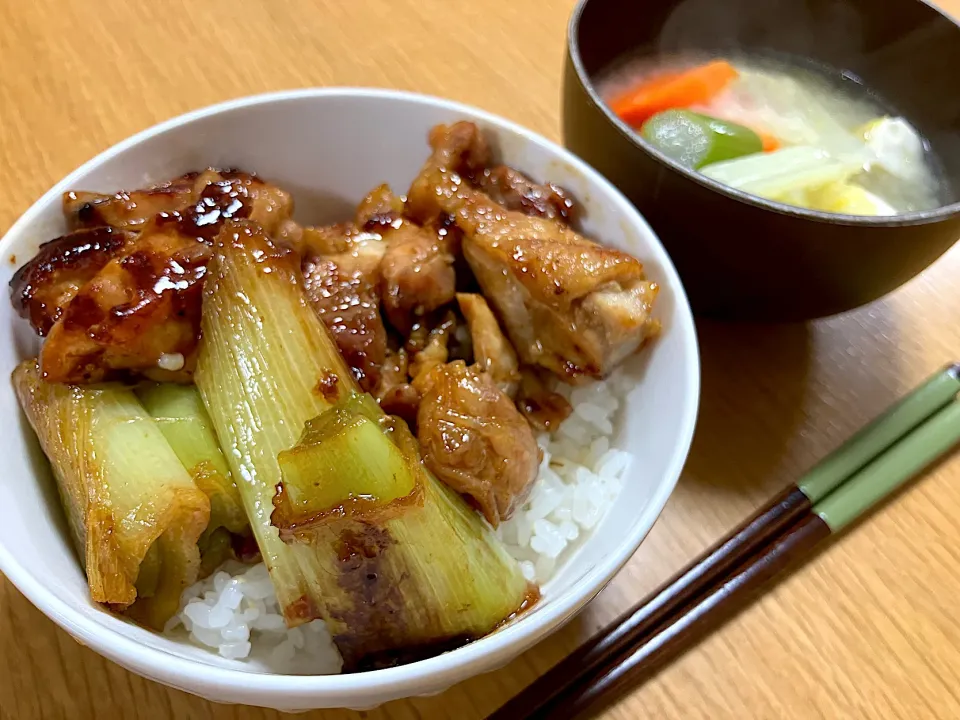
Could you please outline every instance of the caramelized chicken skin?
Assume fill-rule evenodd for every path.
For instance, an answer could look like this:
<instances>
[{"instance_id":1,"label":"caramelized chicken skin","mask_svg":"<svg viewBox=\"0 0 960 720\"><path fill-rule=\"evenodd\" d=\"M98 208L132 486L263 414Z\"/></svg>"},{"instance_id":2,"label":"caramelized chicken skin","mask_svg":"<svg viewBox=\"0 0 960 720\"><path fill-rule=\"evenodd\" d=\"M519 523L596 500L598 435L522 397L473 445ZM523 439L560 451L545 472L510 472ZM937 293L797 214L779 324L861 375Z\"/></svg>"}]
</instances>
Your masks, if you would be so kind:
<instances>
[{"instance_id":1,"label":"caramelized chicken skin","mask_svg":"<svg viewBox=\"0 0 960 720\"><path fill-rule=\"evenodd\" d=\"M555 219L533 217L504 208L467 182L454 170L473 154L467 129L431 133L433 153L410 189L410 201L424 213L449 213L463 232L463 252L486 297L493 303L508 335L524 364L543 366L570 383L604 376L659 329L650 314L659 287L645 279L642 263L629 255L594 243Z\"/></svg>"},{"instance_id":2,"label":"caramelized chicken skin","mask_svg":"<svg viewBox=\"0 0 960 720\"><path fill-rule=\"evenodd\" d=\"M112 195L75 191L64 193L63 210L69 226L73 229L106 226L124 230L140 230L155 215L180 213L184 218L194 218L198 235L210 241L217 234L221 220L231 217L244 217L258 222L271 234L276 231L280 223L292 214L293 202L290 194L252 174L237 170L209 170L188 173L169 182L146 189L127 192L122 191Z\"/></svg>"},{"instance_id":3,"label":"caramelized chicken skin","mask_svg":"<svg viewBox=\"0 0 960 720\"><path fill-rule=\"evenodd\" d=\"M379 311L381 282L379 268L385 247L380 239L368 239L351 243L347 251L328 255L312 255L304 258L302 265L304 284L307 294L320 318L331 332L341 353L364 391L372 391L379 385L381 368L385 360L387 334Z\"/></svg>"},{"instance_id":4,"label":"caramelized chicken skin","mask_svg":"<svg viewBox=\"0 0 960 720\"><path fill-rule=\"evenodd\" d=\"M509 398L496 385L489 375L467 367L463 360L434 366L413 383L423 393L418 412L417 435L424 463L439 479L476 506L494 527L510 517L514 510L523 503L538 472L540 452L530 427Z\"/></svg>"},{"instance_id":5,"label":"caramelized chicken skin","mask_svg":"<svg viewBox=\"0 0 960 720\"><path fill-rule=\"evenodd\" d=\"M212 252L209 246L181 233L177 225L157 218L145 227L129 252L111 260L83 286L65 308L61 317L51 330L41 352L41 370L45 379L52 382L85 383L143 375L155 380L187 380L190 376L199 335L202 281Z\"/></svg>"},{"instance_id":6,"label":"caramelized chicken skin","mask_svg":"<svg viewBox=\"0 0 960 720\"><path fill-rule=\"evenodd\" d=\"M499 165L485 170L471 180L493 200L509 210L519 211L527 215L549 218L556 218L566 223L575 222L578 208L573 198L566 190L552 183L537 184L518 171L505 165Z\"/></svg>"},{"instance_id":7,"label":"caramelized chicken skin","mask_svg":"<svg viewBox=\"0 0 960 720\"><path fill-rule=\"evenodd\" d=\"M208 170L187 175L158 188L101 197L93 212L65 204L68 219L75 225L113 223L105 228L81 230L57 242L20 272L32 281L21 286L20 297L43 304L36 328L50 334L41 352L41 369L47 381L80 383L143 376L159 380L188 381L199 336L200 292L212 241L227 218L251 218L272 232L293 212L289 194L245 172ZM99 240L90 247L76 245L85 232ZM163 209L145 222L144 212L177 206L172 210Z\"/></svg>"},{"instance_id":8,"label":"caramelized chicken skin","mask_svg":"<svg viewBox=\"0 0 960 720\"><path fill-rule=\"evenodd\" d=\"M73 229L109 226L118 229L139 231L151 218L162 212L171 213L183 209L195 201L197 181L202 173L192 172L153 187L129 192L121 191L111 195L84 191L69 191L63 194L62 201L63 213L69 227Z\"/></svg>"},{"instance_id":9,"label":"caramelized chicken skin","mask_svg":"<svg viewBox=\"0 0 960 720\"><path fill-rule=\"evenodd\" d=\"M135 234L106 227L76 230L69 234L42 244L37 254L16 272L10 282L11 299L15 308L21 316L29 320L35 331L41 336L46 336L63 313L64 309L82 287L113 258L125 251L133 242Z\"/></svg>"}]
</instances>

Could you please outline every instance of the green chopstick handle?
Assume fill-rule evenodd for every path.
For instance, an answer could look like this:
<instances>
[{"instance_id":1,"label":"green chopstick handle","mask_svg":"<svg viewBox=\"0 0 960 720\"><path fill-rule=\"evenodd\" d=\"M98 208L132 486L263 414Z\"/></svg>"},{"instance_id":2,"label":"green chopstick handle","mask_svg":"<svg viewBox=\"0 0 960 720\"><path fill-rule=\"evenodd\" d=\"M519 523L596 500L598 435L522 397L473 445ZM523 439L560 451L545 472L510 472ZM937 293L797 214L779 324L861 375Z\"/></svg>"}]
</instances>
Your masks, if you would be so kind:
<instances>
[{"instance_id":1,"label":"green chopstick handle","mask_svg":"<svg viewBox=\"0 0 960 720\"><path fill-rule=\"evenodd\" d=\"M960 401L955 400L917 428L814 506L813 511L835 532L840 530L925 468L950 451L960 440Z\"/></svg>"},{"instance_id":2,"label":"green chopstick handle","mask_svg":"<svg viewBox=\"0 0 960 720\"><path fill-rule=\"evenodd\" d=\"M797 484L801 491L815 504L851 476L936 412L953 401L960 390L960 365L954 364L944 368L859 431L840 448L816 465L802 477Z\"/></svg>"}]
</instances>

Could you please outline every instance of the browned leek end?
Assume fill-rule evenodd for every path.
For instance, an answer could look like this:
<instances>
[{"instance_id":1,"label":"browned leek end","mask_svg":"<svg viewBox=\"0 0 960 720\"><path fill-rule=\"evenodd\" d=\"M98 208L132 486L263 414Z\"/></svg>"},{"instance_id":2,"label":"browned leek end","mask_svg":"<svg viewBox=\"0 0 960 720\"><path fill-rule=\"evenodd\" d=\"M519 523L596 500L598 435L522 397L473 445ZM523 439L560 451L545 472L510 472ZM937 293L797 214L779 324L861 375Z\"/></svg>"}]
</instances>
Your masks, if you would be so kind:
<instances>
[{"instance_id":1,"label":"browned leek end","mask_svg":"<svg viewBox=\"0 0 960 720\"><path fill-rule=\"evenodd\" d=\"M415 441L403 421L387 418L369 396L356 393L308 423L298 444L278 457L283 480L274 501L273 523L300 558L308 558L319 571L310 576L311 595L329 625L348 669L364 669L433 654L486 634L523 607L528 598L528 587L516 563L505 551L479 516L427 472L417 457Z\"/></svg>"},{"instance_id":2,"label":"browned leek end","mask_svg":"<svg viewBox=\"0 0 960 720\"><path fill-rule=\"evenodd\" d=\"M210 503L195 485L158 428L129 389L115 385L78 387L42 381L36 360L22 363L13 373L13 383L20 402L51 464L66 514L85 567L92 599L127 613L150 627L161 628L177 610L182 589L196 580L200 561L197 541L209 521Z\"/></svg>"}]
</instances>

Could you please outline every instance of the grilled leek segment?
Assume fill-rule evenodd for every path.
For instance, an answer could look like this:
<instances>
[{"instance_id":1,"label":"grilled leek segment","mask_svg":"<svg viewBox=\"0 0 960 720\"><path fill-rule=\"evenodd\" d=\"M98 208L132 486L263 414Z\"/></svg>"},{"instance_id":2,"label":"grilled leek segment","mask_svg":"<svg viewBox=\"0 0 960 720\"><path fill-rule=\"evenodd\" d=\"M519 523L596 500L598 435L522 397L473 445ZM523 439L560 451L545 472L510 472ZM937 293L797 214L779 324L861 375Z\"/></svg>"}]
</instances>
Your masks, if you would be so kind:
<instances>
[{"instance_id":1,"label":"grilled leek segment","mask_svg":"<svg viewBox=\"0 0 960 720\"><path fill-rule=\"evenodd\" d=\"M92 598L123 612L152 628L160 628L177 610L183 589L197 580L200 558L197 542L210 520L210 503L178 459L163 434L130 389L118 385L78 386L49 383L41 379L36 360L23 362L13 373L13 383L22 407L50 461L76 545L85 568Z\"/></svg>"},{"instance_id":2,"label":"grilled leek segment","mask_svg":"<svg viewBox=\"0 0 960 720\"><path fill-rule=\"evenodd\" d=\"M231 555L231 534L248 535L250 530L241 497L219 445L210 419L198 392L194 386L160 382L136 389L137 397L157 424L182 464L193 478L198 488L206 494L210 501L210 521L199 542L202 559L201 575L206 576Z\"/></svg>"},{"instance_id":3,"label":"grilled leek segment","mask_svg":"<svg viewBox=\"0 0 960 720\"><path fill-rule=\"evenodd\" d=\"M480 517L459 498L436 481L420 463L414 440L402 423L387 418L373 400L361 394L324 326L310 307L302 289L295 260L272 244L257 225L233 220L221 231L205 283L201 346L195 379L238 486L289 625L320 617L327 621L349 671L429 652L485 634L525 605L531 592L518 567Z\"/></svg>"}]
</instances>

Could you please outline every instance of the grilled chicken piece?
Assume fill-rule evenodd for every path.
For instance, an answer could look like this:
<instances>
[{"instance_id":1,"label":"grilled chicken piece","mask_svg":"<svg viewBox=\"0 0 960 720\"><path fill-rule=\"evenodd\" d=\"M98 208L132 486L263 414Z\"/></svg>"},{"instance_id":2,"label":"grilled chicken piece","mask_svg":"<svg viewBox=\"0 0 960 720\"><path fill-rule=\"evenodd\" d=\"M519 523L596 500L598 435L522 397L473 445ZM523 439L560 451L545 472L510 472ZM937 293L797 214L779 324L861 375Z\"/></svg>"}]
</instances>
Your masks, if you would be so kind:
<instances>
[{"instance_id":1,"label":"grilled chicken piece","mask_svg":"<svg viewBox=\"0 0 960 720\"><path fill-rule=\"evenodd\" d=\"M466 320L471 336L475 366L477 370L488 373L500 389L511 398L515 397L520 376L516 352L501 330L499 325L485 298L481 295L473 293L457 293L457 299L461 312Z\"/></svg>"},{"instance_id":2,"label":"grilled chicken piece","mask_svg":"<svg viewBox=\"0 0 960 720\"><path fill-rule=\"evenodd\" d=\"M274 234L281 223L292 214L293 202L289 194L249 173L237 170L218 171L209 169L201 173L189 173L159 186L130 192L120 192L112 195L75 191L66 192L63 197L63 210L69 226L73 228L108 226L123 230L139 230L157 214L180 214L195 221L196 236L209 241L215 237L223 220L232 217L250 219L261 224L268 233Z\"/></svg>"},{"instance_id":3,"label":"grilled chicken piece","mask_svg":"<svg viewBox=\"0 0 960 720\"><path fill-rule=\"evenodd\" d=\"M449 345L456 328L456 317L452 311L447 311L440 321L426 332L427 324L421 324L414 330L407 342L406 349L411 355L409 374L414 383L423 375L435 366L446 363L449 358Z\"/></svg>"},{"instance_id":4,"label":"grilled chicken piece","mask_svg":"<svg viewBox=\"0 0 960 720\"><path fill-rule=\"evenodd\" d=\"M387 244L387 249L380 267L383 283L383 305L385 314L393 327L406 336L420 320L433 311L452 301L456 290L456 275L453 267L454 254L448 244L446 231L440 232L419 226L403 217L404 205L403 200L394 195L388 185L381 185L369 193L357 208L356 225L360 230L379 234Z\"/></svg>"},{"instance_id":5,"label":"grilled chicken piece","mask_svg":"<svg viewBox=\"0 0 960 720\"><path fill-rule=\"evenodd\" d=\"M406 337L416 323L434 310L452 301L455 293L456 275L453 267L454 257L448 246L449 233L443 228L437 231L421 227L403 217L404 201L394 195L387 185L381 185L369 193L359 205L353 222L324 227L301 227L288 220L279 229L279 241L298 250L306 258L312 255L324 257L351 252L352 248L368 240L383 240L385 250L378 271L380 294L384 312L391 325Z\"/></svg>"},{"instance_id":6,"label":"grilled chicken piece","mask_svg":"<svg viewBox=\"0 0 960 720\"><path fill-rule=\"evenodd\" d=\"M388 350L383 366L379 385L376 391L375 395L381 407L387 414L399 416L407 422L411 429L415 431L416 426L417 412L420 400L420 393L410 384L408 375L409 355L405 347L395 350Z\"/></svg>"},{"instance_id":7,"label":"grilled chicken piece","mask_svg":"<svg viewBox=\"0 0 960 720\"><path fill-rule=\"evenodd\" d=\"M370 192L361 202L357 209L355 222L358 228L370 232L377 232L390 228L397 229L403 221L404 203L403 199L395 195L387 184L382 184Z\"/></svg>"},{"instance_id":8,"label":"grilled chicken piece","mask_svg":"<svg viewBox=\"0 0 960 720\"><path fill-rule=\"evenodd\" d=\"M474 153L470 132L435 129L431 134L433 153L411 187L410 200L416 207L452 215L463 233L462 250L485 296L493 303L508 335L524 364L544 366L569 383L604 376L660 328L650 315L659 286L645 279L642 264L628 254L593 243L555 219L532 217L503 208L448 168L462 167Z\"/></svg>"},{"instance_id":9,"label":"grilled chicken piece","mask_svg":"<svg viewBox=\"0 0 960 720\"><path fill-rule=\"evenodd\" d=\"M564 189L552 183L541 185L534 182L518 171L505 165L500 165L484 170L471 180L494 201L507 209L521 212L527 215L548 218L555 218L568 224L575 221L578 207L572 196Z\"/></svg>"},{"instance_id":10,"label":"grilled chicken piece","mask_svg":"<svg viewBox=\"0 0 960 720\"><path fill-rule=\"evenodd\" d=\"M435 366L413 382L422 394L418 413L417 434L424 463L442 481L477 507L494 527L510 517L514 510L524 502L536 477L540 461L540 452L530 427L509 398L496 385L489 375L467 367L463 360Z\"/></svg>"},{"instance_id":11,"label":"grilled chicken piece","mask_svg":"<svg viewBox=\"0 0 960 720\"><path fill-rule=\"evenodd\" d=\"M381 240L380 236L374 233L368 233L358 230L353 223L340 223L328 226L302 226L292 220L287 219L280 224L273 238L278 245L295 251L304 257L332 255L348 252L358 243L368 240Z\"/></svg>"},{"instance_id":12,"label":"grilled chicken piece","mask_svg":"<svg viewBox=\"0 0 960 720\"><path fill-rule=\"evenodd\" d=\"M81 191L69 191L63 194L62 207L68 226L72 229L107 226L125 230L140 230L151 218L160 213L171 213L185 208L195 201L197 181L202 173L192 172L151 188L129 192L122 191L111 195Z\"/></svg>"},{"instance_id":13,"label":"grilled chicken piece","mask_svg":"<svg viewBox=\"0 0 960 720\"><path fill-rule=\"evenodd\" d=\"M387 333L379 311L381 282L379 268L386 245L377 238L349 242L349 249L343 252L325 255L310 255L303 260L302 268L306 292L320 318L331 332L341 353L364 391L372 391L379 385L381 369L385 361Z\"/></svg>"},{"instance_id":14,"label":"grilled chicken piece","mask_svg":"<svg viewBox=\"0 0 960 720\"><path fill-rule=\"evenodd\" d=\"M143 225L138 235L106 227L100 232L122 233L126 241L111 253L89 252L90 263L72 290L68 281L63 293L54 289L59 274L48 272L34 288L32 297L59 298L64 303L52 309L48 300L43 300L48 318L56 320L41 351L41 370L48 381L81 383L144 376L157 380L189 381L199 334L202 278L211 253L209 246L228 217L246 217L261 223L269 231L275 231L293 209L288 194L244 172L209 170L191 177L194 193L184 206L174 211L158 213ZM139 219L124 211L117 196L108 196L98 208L100 223L111 219L127 227L136 227ZM63 243L53 246L42 264L65 267L73 245ZM186 176L168 185L178 197L185 197Z\"/></svg>"},{"instance_id":15,"label":"grilled chicken piece","mask_svg":"<svg viewBox=\"0 0 960 720\"><path fill-rule=\"evenodd\" d=\"M594 244L553 221L528 218L499 210L477 192L457 216L466 234L463 251L485 295L494 303L516 350L525 364L543 366L568 382L577 382L587 377L602 378L658 330L658 324L650 316L659 286L645 279L642 264L627 254Z\"/></svg>"},{"instance_id":16,"label":"grilled chicken piece","mask_svg":"<svg viewBox=\"0 0 960 720\"><path fill-rule=\"evenodd\" d=\"M572 413L572 408L569 402L561 395L551 390L546 379L542 376L544 372L527 367L522 369L520 373L521 377L516 398L516 403L519 410L535 430L541 432L553 432Z\"/></svg>"},{"instance_id":17,"label":"grilled chicken piece","mask_svg":"<svg viewBox=\"0 0 960 720\"><path fill-rule=\"evenodd\" d=\"M82 287L113 258L123 253L133 242L134 234L107 227L79 230L41 245L37 254L16 272L10 282L11 299L17 312L30 322L36 332L45 337L63 313L64 309Z\"/></svg>"},{"instance_id":18,"label":"grilled chicken piece","mask_svg":"<svg viewBox=\"0 0 960 720\"><path fill-rule=\"evenodd\" d=\"M307 293L319 315L333 335L338 347L364 390L388 397L388 405L395 396L384 387L381 376L387 353L387 335L380 311L381 298L385 283L382 273L383 259L388 248L381 231L401 224L402 201L394 197L388 186L382 185L371 192L359 205L354 222L322 227L299 227L289 220L279 229L280 241L299 249L304 258L302 267ZM401 380L385 379L395 385L406 384L406 358L404 354ZM410 393L400 389L406 399L410 398ZM397 407L396 415L404 409Z\"/></svg>"},{"instance_id":19,"label":"grilled chicken piece","mask_svg":"<svg viewBox=\"0 0 960 720\"><path fill-rule=\"evenodd\" d=\"M453 300L456 292L456 277L453 265L454 258L440 238L421 227L406 222L383 234L388 246L381 265L383 281L383 300L384 310L392 326L404 334L408 334L418 320Z\"/></svg>"},{"instance_id":20,"label":"grilled chicken piece","mask_svg":"<svg viewBox=\"0 0 960 720\"><path fill-rule=\"evenodd\" d=\"M449 126L437 125L430 131L429 138L432 153L411 186L406 205L406 212L411 218L424 225L435 221L445 213L443 207L452 207L449 195L455 195L464 177L479 176L488 164L490 156L489 148L480 130L474 123L462 121Z\"/></svg>"},{"instance_id":21,"label":"grilled chicken piece","mask_svg":"<svg viewBox=\"0 0 960 720\"><path fill-rule=\"evenodd\" d=\"M362 273L376 273L376 280L370 278L366 284L377 288L376 301L382 303L384 312L391 325L406 337L420 319L454 299L456 279L453 254L448 247L450 235L445 228L434 230L423 228L403 217L404 201L394 195L387 185L381 185L369 193L358 207L354 221L325 227L303 227L290 220L283 221L277 232L278 242L301 253L306 260L321 258L331 263L334 256L347 257L357 248L371 241L382 241L382 258L378 266L364 263ZM320 272L315 266L303 266L306 273ZM351 267L349 274L359 280Z\"/></svg>"},{"instance_id":22,"label":"grilled chicken piece","mask_svg":"<svg viewBox=\"0 0 960 720\"><path fill-rule=\"evenodd\" d=\"M213 250L192 236L181 233L178 223L164 221L161 215L146 226L128 253L111 260L77 292L51 330L41 352L41 370L45 379L52 382L84 383L143 376L160 381L187 381L191 376L199 334L202 280Z\"/></svg>"}]
</instances>

